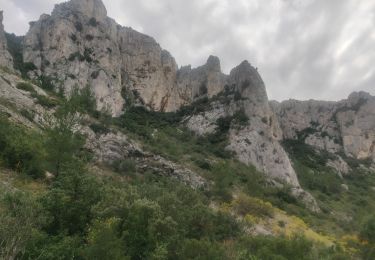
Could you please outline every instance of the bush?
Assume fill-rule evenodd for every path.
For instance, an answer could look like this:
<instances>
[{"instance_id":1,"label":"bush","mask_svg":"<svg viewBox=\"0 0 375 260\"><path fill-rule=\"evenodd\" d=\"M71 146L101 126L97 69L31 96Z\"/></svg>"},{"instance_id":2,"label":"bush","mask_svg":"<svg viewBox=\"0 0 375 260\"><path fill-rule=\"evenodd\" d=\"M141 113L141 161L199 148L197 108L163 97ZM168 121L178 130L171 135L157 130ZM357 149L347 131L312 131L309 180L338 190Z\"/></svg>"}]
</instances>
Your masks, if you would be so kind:
<instances>
[{"instance_id":1,"label":"bush","mask_svg":"<svg viewBox=\"0 0 375 260\"><path fill-rule=\"evenodd\" d=\"M56 91L56 88L53 82L55 80L54 78L49 76L41 75L36 82L39 87L47 91L54 92L52 91Z\"/></svg>"},{"instance_id":2,"label":"bush","mask_svg":"<svg viewBox=\"0 0 375 260\"><path fill-rule=\"evenodd\" d=\"M245 112L242 110L241 110L237 112L233 115L233 118L234 122L242 126L244 126L248 124L249 119Z\"/></svg>"},{"instance_id":3,"label":"bush","mask_svg":"<svg viewBox=\"0 0 375 260\"><path fill-rule=\"evenodd\" d=\"M360 233L361 238L367 241L372 244L375 244L375 217L373 216L371 216L371 217L367 219L363 225L361 230Z\"/></svg>"},{"instance_id":4,"label":"bush","mask_svg":"<svg viewBox=\"0 0 375 260\"><path fill-rule=\"evenodd\" d=\"M110 132L110 129L104 125L102 124L98 124L94 123L90 125L90 128L97 134L106 134Z\"/></svg>"},{"instance_id":5,"label":"bush","mask_svg":"<svg viewBox=\"0 0 375 260\"><path fill-rule=\"evenodd\" d=\"M2 190L2 194L0 196L0 242L1 246L0 255L0 259L20 259L24 252L25 247L32 241L33 237L32 235L34 230L41 228L46 222L45 213L40 205L31 193L26 193L18 191L6 192Z\"/></svg>"},{"instance_id":6,"label":"bush","mask_svg":"<svg viewBox=\"0 0 375 260\"><path fill-rule=\"evenodd\" d=\"M91 19L90 17L89 24L89 25L95 27L99 24L95 18L93 16Z\"/></svg>"},{"instance_id":7,"label":"bush","mask_svg":"<svg viewBox=\"0 0 375 260\"><path fill-rule=\"evenodd\" d=\"M35 115L33 111L25 110L27 109L22 109L20 112L20 114L26 118L30 121L32 122L34 121L34 117Z\"/></svg>"},{"instance_id":8,"label":"bush","mask_svg":"<svg viewBox=\"0 0 375 260\"><path fill-rule=\"evenodd\" d=\"M17 127L4 118L0 116L0 157L5 165L5 166L17 171L24 173L34 178L39 178L45 176L41 165L42 155L41 138L37 134L28 132L21 127Z\"/></svg>"},{"instance_id":9,"label":"bush","mask_svg":"<svg viewBox=\"0 0 375 260\"><path fill-rule=\"evenodd\" d=\"M96 99L92 91L91 90L90 86L85 86L84 88L80 89L76 86L77 87L74 87L71 93L69 100L69 105L73 107L77 112L91 114L89 115L94 115L97 109L96 108Z\"/></svg>"},{"instance_id":10,"label":"bush","mask_svg":"<svg viewBox=\"0 0 375 260\"><path fill-rule=\"evenodd\" d=\"M99 260L106 259L120 260L131 259L124 255L123 244L122 240L119 238L117 230L118 228L118 220L112 218L105 221L96 221L93 225L88 235L88 244L84 254L87 259Z\"/></svg>"},{"instance_id":11,"label":"bush","mask_svg":"<svg viewBox=\"0 0 375 260\"><path fill-rule=\"evenodd\" d=\"M238 198L233 201L233 206L236 212L241 215L245 216L249 214L258 217L272 217L274 213L273 207L270 203L262 201L262 200L246 196L247 195L239 195Z\"/></svg>"},{"instance_id":12,"label":"bush","mask_svg":"<svg viewBox=\"0 0 375 260\"><path fill-rule=\"evenodd\" d=\"M303 259L314 259L313 248L313 243L302 237L295 237L289 239L285 237L257 236L259 237L244 237L240 242L240 248L244 249L241 253L241 259L251 259L255 257L262 259L298 260Z\"/></svg>"},{"instance_id":13,"label":"bush","mask_svg":"<svg viewBox=\"0 0 375 260\"><path fill-rule=\"evenodd\" d=\"M15 86L19 89L30 92L31 93L36 93L35 89L34 88L30 83L24 82L20 82Z\"/></svg>"},{"instance_id":14,"label":"bush","mask_svg":"<svg viewBox=\"0 0 375 260\"><path fill-rule=\"evenodd\" d=\"M189 240L185 240L182 245L181 251L179 253L179 259L194 259L198 260L203 259L201 260L220 259L226 259L225 254L223 247L219 244L214 242L210 242L209 240L201 240L191 239Z\"/></svg>"},{"instance_id":15,"label":"bush","mask_svg":"<svg viewBox=\"0 0 375 260\"><path fill-rule=\"evenodd\" d=\"M132 175L136 173L136 165L134 160L127 159L125 160L117 160L113 162L112 166L115 171L123 175Z\"/></svg>"},{"instance_id":16,"label":"bush","mask_svg":"<svg viewBox=\"0 0 375 260\"><path fill-rule=\"evenodd\" d=\"M44 107L49 108L53 108L59 105L59 101L55 99L47 97L48 96L41 95L34 93L32 96L37 99L37 104L38 104Z\"/></svg>"}]
</instances>

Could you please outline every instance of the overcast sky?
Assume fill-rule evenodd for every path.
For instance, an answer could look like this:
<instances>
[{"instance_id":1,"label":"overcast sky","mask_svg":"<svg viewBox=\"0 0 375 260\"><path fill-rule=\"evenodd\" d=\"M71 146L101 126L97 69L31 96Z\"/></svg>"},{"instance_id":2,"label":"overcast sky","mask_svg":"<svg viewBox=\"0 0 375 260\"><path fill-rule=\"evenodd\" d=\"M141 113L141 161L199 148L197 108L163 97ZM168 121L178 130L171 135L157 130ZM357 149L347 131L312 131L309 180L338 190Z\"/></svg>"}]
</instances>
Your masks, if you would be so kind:
<instances>
[{"instance_id":1,"label":"overcast sky","mask_svg":"<svg viewBox=\"0 0 375 260\"><path fill-rule=\"evenodd\" d=\"M131 27L139 31L152 36L175 57L178 64L197 66L204 64L210 54L220 57L222 68L225 73L245 59L258 68L266 84L270 99L283 100L291 98L300 99L313 99L336 100L345 98L353 91L365 90L375 95L375 0L191 0L102 0L107 7L109 16L122 25ZM55 0L0 0L0 9L4 10L4 24L7 31L24 35L28 29L28 21L37 20L41 13L51 13L54 4L63 1Z\"/></svg>"}]
</instances>

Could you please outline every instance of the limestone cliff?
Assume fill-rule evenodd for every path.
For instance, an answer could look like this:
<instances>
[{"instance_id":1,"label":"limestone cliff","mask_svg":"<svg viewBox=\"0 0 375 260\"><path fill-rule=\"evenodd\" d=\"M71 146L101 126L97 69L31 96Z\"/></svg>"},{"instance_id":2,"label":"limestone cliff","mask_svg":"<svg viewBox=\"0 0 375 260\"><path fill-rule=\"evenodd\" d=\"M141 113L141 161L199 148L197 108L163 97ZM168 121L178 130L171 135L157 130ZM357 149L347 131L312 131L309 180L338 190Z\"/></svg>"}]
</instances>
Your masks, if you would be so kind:
<instances>
[{"instance_id":1,"label":"limestone cliff","mask_svg":"<svg viewBox=\"0 0 375 260\"><path fill-rule=\"evenodd\" d=\"M282 138L282 133L277 120L269 105L266 91L264 83L257 70L246 61L245 61L231 71L230 75L226 77L225 84L225 90L219 94L217 98L213 98L208 109L189 118L186 124L192 130L201 135L208 134L216 131L218 118L232 117L239 113L245 114L249 121L245 124L241 126L232 123L229 133L229 144L227 149L234 152L239 160L247 164L253 164L259 170L264 172L273 179L278 179L286 182L295 187L299 187L298 180L288 157L286 153L278 141Z\"/></svg>"},{"instance_id":2,"label":"limestone cliff","mask_svg":"<svg viewBox=\"0 0 375 260\"><path fill-rule=\"evenodd\" d=\"M42 15L38 21L30 23L30 29L24 40L24 61L34 63L39 70L32 76L36 77L40 75L49 76L68 93L74 85L82 86L90 85L97 98L98 108L109 108L113 115L120 115L125 101L123 97L129 96L153 110L164 111L176 110L176 92L175 87L177 64L168 52L164 50L150 37L137 32L130 28L120 26L113 20L107 17L107 12L101 0L73 0L68 2L57 5L51 15Z\"/></svg>"},{"instance_id":3,"label":"limestone cliff","mask_svg":"<svg viewBox=\"0 0 375 260\"><path fill-rule=\"evenodd\" d=\"M0 11L0 66L2 66L8 68L13 69L13 61L12 57L8 51L7 44L3 23L3 11Z\"/></svg>"},{"instance_id":4,"label":"limestone cliff","mask_svg":"<svg viewBox=\"0 0 375 260\"><path fill-rule=\"evenodd\" d=\"M177 83L180 101L182 106L190 103L198 98L205 96L210 98L222 91L224 88L225 83L227 79L227 76L221 72L220 62L219 58L211 55L208 59L206 64L197 68L193 69L189 66L182 67L177 73Z\"/></svg>"},{"instance_id":5,"label":"limestone cliff","mask_svg":"<svg viewBox=\"0 0 375 260\"><path fill-rule=\"evenodd\" d=\"M337 102L313 101L299 101L291 100L280 103L274 102L270 103L279 120L283 133L283 139L303 139L302 141L319 149L328 151L332 153L337 153L344 152L346 156L361 159L375 159L375 98L367 93L363 92L355 92L348 97L348 99Z\"/></svg>"}]
</instances>

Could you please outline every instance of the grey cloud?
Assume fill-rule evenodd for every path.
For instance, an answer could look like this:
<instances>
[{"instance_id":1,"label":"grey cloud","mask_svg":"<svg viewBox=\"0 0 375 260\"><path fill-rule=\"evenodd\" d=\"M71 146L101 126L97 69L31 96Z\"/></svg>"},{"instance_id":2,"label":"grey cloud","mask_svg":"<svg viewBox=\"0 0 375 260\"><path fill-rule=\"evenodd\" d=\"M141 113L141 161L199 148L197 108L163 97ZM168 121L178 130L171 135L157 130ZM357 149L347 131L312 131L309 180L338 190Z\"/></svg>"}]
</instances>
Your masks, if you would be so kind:
<instances>
[{"instance_id":1,"label":"grey cloud","mask_svg":"<svg viewBox=\"0 0 375 260\"><path fill-rule=\"evenodd\" d=\"M344 98L352 91L364 90L374 94L375 72L372 65L375 60L375 16L375 2L368 0L359 1L353 0L235 0L192 0L188 1L178 0L103 0L107 6L109 15L125 26L130 26L137 30L152 36L166 49L170 51L180 65L192 64L198 66L205 62L208 56L212 54L220 57L223 70L228 74L230 69L246 59L259 69L267 86L270 98L280 100L290 98L307 99L311 98L336 100ZM41 13L50 13L55 3L63 1L39 0L0 0L0 7L5 10L5 27L9 32L24 33L28 30L28 21L37 19Z\"/></svg>"}]
</instances>

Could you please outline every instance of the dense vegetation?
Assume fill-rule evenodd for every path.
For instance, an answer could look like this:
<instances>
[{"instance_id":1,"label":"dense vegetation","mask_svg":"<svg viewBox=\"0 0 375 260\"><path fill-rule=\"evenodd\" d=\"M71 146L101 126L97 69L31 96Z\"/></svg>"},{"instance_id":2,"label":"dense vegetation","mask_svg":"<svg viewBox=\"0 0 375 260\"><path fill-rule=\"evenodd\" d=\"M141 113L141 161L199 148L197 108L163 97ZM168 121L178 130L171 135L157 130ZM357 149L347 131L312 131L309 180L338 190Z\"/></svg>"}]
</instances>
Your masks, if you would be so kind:
<instances>
[{"instance_id":1,"label":"dense vegetation","mask_svg":"<svg viewBox=\"0 0 375 260\"><path fill-rule=\"evenodd\" d=\"M324 151L319 152L313 149L300 140L289 140L284 143L284 146L291 156L301 184L305 189L310 191L318 201L322 211L320 214L315 215L309 214L304 216L305 220L316 229L338 236L346 236L349 234L357 234L350 238L346 237L357 251L362 251L364 259L373 259L375 256L374 248L375 244L371 237L375 234L375 221L372 213L375 209L375 194L373 188L375 185L375 177L373 173L367 170L368 162L364 161L355 160L348 158L343 154L341 155L348 163L352 169L350 174L341 177L331 168L326 166L327 161L333 158L333 156Z\"/></svg>"},{"instance_id":2,"label":"dense vegetation","mask_svg":"<svg viewBox=\"0 0 375 260\"><path fill-rule=\"evenodd\" d=\"M240 114L220 120L216 134L198 138L178 124L188 111L196 111L196 106L185 108L177 113L162 113L150 112L140 108L129 108L126 114L112 122L104 113L96 112L94 100L87 87L80 91L75 89L70 100L59 99L54 117L46 117L46 128L41 132L30 130L13 123L5 116L0 116L0 171L11 168L11 175L22 183L35 183L32 188L17 188L7 185L1 185L0 214L0 257L7 259L228 259L348 259L348 254L338 245L329 247L306 238L301 234L274 236L252 236L247 230L262 219L271 219L283 213L276 208L303 217L319 229L319 216L314 216L290 194L288 187L280 188L271 185L255 168L241 164L222 148L226 145L226 135L231 124L239 124L247 120ZM170 179L154 175L152 171L139 174L134 161L128 160L112 165L113 172L98 174L91 165L91 155L84 147L86 137L74 131L76 125L82 123L81 114L89 114L97 120L89 125L99 133L106 132L111 126L125 132L144 144L144 148L190 167L213 183L209 190L195 190ZM354 252L371 259L375 242L375 222L373 218L363 219L363 224L355 227L362 239L368 241L368 245L357 245L361 252ZM327 184L321 185L306 173L305 177L301 175L303 185L326 199L322 205L331 197L336 198L337 187L333 183L336 177L327 177ZM320 159L309 156L305 158L296 158L299 173L314 165L305 160ZM359 189L366 189L363 180L355 179L350 181ZM22 89L32 92L28 85L18 85ZM335 223L326 213L323 218ZM277 225L282 227L286 224L280 220ZM46 170L54 175L45 177Z\"/></svg>"}]
</instances>

